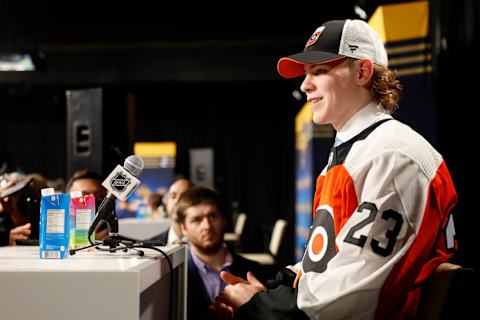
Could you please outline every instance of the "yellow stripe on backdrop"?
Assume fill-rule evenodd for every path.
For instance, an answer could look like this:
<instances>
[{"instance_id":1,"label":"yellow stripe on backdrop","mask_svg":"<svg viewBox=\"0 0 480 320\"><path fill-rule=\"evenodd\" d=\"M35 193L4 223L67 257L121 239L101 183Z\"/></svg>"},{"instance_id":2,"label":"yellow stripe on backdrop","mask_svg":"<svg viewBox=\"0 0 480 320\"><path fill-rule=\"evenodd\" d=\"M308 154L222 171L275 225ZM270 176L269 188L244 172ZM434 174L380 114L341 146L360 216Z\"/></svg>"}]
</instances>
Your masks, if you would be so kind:
<instances>
[{"instance_id":1,"label":"yellow stripe on backdrop","mask_svg":"<svg viewBox=\"0 0 480 320\"><path fill-rule=\"evenodd\" d=\"M399 47L391 48L387 48L387 53L390 57L390 55L399 54L416 51L421 51L430 50L430 44L428 43L419 43L417 44L410 45L406 45Z\"/></svg>"},{"instance_id":2,"label":"yellow stripe on backdrop","mask_svg":"<svg viewBox=\"0 0 480 320\"><path fill-rule=\"evenodd\" d=\"M423 74L432 72L432 66L430 65L425 65L427 66L423 66L411 68L406 68L397 70L397 73L399 77L410 75Z\"/></svg>"},{"instance_id":3,"label":"yellow stripe on backdrop","mask_svg":"<svg viewBox=\"0 0 480 320\"><path fill-rule=\"evenodd\" d=\"M399 58L395 58L389 59L389 64L394 65L398 65L414 63L419 62L431 61L431 54L425 54L427 55L422 54L418 54L418 55L411 56Z\"/></svg>"}]
</instances>

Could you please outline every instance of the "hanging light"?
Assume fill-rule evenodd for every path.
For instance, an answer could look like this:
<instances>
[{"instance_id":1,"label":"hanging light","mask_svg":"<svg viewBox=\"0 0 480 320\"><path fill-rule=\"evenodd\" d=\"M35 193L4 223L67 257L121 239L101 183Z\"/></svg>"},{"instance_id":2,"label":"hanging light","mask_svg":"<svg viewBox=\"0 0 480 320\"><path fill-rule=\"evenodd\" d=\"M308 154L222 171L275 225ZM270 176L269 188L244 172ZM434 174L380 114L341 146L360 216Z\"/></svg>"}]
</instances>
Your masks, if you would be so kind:
<instances>
[{"instance_id":1,"label":"hanging light","mask_svg":"<svg viewBox=\"0 0 480 320\"><path fill-rule=\"evenodd\" d=\"M26 53L9 53L1 54L0 52L0 71L17 71L21 72L26 71L36 71L36 66L33 59L32 54Z\"/></svg>"}]
</instances>

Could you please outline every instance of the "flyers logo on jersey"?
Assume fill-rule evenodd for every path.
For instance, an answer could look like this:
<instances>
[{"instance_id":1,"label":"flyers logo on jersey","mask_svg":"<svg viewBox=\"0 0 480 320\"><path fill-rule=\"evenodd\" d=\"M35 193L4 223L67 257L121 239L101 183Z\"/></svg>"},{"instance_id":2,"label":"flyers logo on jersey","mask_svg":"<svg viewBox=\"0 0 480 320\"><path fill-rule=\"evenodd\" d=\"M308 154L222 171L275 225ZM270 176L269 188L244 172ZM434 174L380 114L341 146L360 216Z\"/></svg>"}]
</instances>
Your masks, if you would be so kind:
<instances>
[{"instance_id":1,"label":"flyers logo on jersey","mask_svg":"<svg viewBox=\"0 0 480 320\"><path fill-rule=\"evenodd\" d=\"M336 255L335 242L335 235L333 217L333 211L331 207L324 205L317 209L315 218L312 224L306 251L302 261L302 268L304 273L311 271L322 273L325 270L329 261Z\"/></svg>"},{"instance_id":2,"label":"flyers logo on jersey","mask_svg":"<svg viewBox=\"0 0 480 320\"><path fill-rule=\"evenodd\" d=\"M317 42L318 39L320 35L325 28L326 27L322 26L318 28L317 28L310 38L309 39L305 46L306 47L308 47L312 45Z\"/></svg>"}]
</instances>

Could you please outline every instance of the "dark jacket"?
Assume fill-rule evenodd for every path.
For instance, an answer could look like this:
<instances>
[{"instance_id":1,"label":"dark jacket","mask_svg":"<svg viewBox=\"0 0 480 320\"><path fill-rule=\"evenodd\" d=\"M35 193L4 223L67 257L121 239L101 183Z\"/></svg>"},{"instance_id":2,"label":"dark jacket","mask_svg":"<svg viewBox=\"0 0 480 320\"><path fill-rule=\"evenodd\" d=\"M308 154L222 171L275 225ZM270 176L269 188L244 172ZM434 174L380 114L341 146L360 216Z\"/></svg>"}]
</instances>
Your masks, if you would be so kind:
<instances>
[{"instance_id":1,"label":"dark jacket","mask_svg":"<svg viewBox=\"0 0 480 320\"><path fill-rule=\"evenodd\" d=\"M277 273L276 279L267 285L267 291L257 293L246 303L239 308L234 318L236 320L250 320L254 319L263 320L309 320L308 316L302 311L297 308L297 289L292 287L297 274L288 269L284 268Z\"/></svg>"},{"instance_id":2,"label":"dark jacket","mask_svg":"<svg viewBox=\"0 0 480 320\"><path fill-rule=\"evenodd\" d=\"M187 319L190 320L199 320L216 319L216 317L210 313L208 306L211 304L207 291L204 285L198 269L192 259L191 253L189 251L188 266L188 272ZM249 270L261 281L264 281L263 272L259 263L244 258L231 252L233 259L232 265L230 267L230 272L232 274L246 279L246 275Z\"/></svg>"}]
</instances>

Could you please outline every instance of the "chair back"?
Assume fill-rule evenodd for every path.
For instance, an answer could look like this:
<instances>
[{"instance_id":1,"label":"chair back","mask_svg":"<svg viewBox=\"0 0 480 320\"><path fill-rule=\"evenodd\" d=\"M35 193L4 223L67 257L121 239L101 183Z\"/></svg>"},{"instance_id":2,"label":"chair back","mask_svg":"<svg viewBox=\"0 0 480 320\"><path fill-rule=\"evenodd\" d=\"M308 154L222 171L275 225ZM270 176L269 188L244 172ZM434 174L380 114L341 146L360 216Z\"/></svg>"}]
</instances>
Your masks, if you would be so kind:
<instances>
[{"instance_id":1,"label":"chair back","mask_svg":"<svg viewBox=\"0 0 480 320\"><path fill-rule=\"evenodd\" d=\"M272 233L272 234L269 246L269 250L272 255L276 257L278 253L287 225L287 221L283 219L278 219L275 223Z\"/></svg>"},{"instance_id":2,"label":"chair back","mask_svg":"<svg viewBox=\"0 0 480 320\"><path fill-rule=\"evenodd\" d=\"M243 230L245 226L247 217L246 213L239 213L236 220L234 229L234 233L239 236L241 236L243 232Z\"/></svg>"},{"instance_id":3,"label":"chair back","mask_svg":"<svg viewBox=\"0 0 480 320\"><path fill-rule=\"evenodd\" d=\"M471 293L473 289L473 269L467 268L446 262L440 264L422 287L421 299L416 317L417 320L422 320L459 319L466 318L473 314L473 297Z\"/></svg>"}]
</instances>

